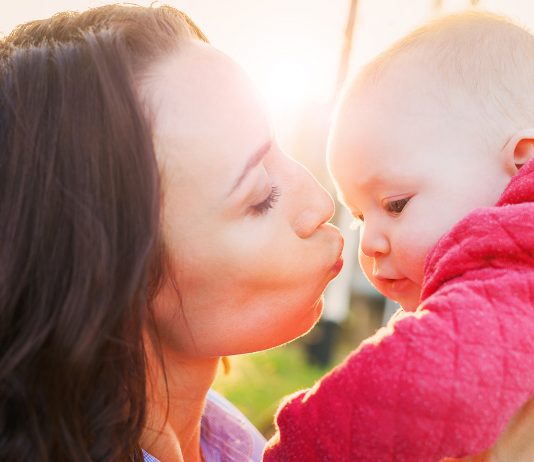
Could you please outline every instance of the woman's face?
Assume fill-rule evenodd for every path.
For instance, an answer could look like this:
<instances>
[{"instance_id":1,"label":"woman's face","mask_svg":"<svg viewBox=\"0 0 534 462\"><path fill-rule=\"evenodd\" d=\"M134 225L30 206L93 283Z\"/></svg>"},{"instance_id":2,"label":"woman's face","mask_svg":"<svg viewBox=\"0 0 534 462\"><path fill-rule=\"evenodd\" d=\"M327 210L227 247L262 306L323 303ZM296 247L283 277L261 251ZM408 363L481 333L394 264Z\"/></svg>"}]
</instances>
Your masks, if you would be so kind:
<instances>
[{"instance_id":1,"label":"woman's face","mask_svg":"<svg viewBox=\"0 0 534 462\"><path fill-rule=\"evenodd\" d=\"M270 125L247 79L235 63L209 45L195 41L153 66L142 89L143 94L155 118L153 126L156 151L162 177L163 201L162 226L172 275L155 300L156 320L164 345L189 356L213 356L242 353L269 348L291 340L309 330L318 319L322 308L321 296L327 284L339 271L342 240L336 228L327 223L333 213L333 202L327 193L303 167L282 153L274 140Z\"/></svg>"}]
</instances>

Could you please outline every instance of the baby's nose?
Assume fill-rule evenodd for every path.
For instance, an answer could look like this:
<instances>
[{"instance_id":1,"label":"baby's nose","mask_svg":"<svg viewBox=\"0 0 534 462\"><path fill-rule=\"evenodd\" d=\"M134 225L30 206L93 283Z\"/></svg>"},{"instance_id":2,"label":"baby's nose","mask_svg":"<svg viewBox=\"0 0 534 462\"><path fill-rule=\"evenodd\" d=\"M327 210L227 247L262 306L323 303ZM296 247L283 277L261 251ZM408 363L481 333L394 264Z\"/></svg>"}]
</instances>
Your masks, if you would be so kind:
<instances>
[{"instance_id":1,"label":"baby's nose","mask_svg":"<svg viewBox=\"0 0 534 462\"><path fill-rule=\"evenodd\" d=\"M360 245L361 251L366 257L374 258L389 253L390 249L389 242L385 235L379 231L364 224L360 229Z\"/></svg>"}]
</instances>

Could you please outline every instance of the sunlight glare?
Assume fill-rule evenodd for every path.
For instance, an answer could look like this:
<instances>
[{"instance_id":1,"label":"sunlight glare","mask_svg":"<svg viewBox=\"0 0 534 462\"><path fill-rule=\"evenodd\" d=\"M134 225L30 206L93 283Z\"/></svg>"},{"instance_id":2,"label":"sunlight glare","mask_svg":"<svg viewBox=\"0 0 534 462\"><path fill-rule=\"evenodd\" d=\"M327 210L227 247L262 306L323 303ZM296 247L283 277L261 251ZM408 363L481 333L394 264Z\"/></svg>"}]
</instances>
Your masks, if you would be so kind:
<instances>
[{"instance_id":1,"label":"sunlight glare","mask_svg":"<svg viewBox=\"0 0 534 462\"><path fill-rule=\"evenodd\" d=\"M286 113L293 114L309 101L322 102L328 100L331 90L328 86L333 78L305 63L287 59L277 59L273 57L269 70L253 77L272 114L279 115Z\"/></svg>"}]
</instances>

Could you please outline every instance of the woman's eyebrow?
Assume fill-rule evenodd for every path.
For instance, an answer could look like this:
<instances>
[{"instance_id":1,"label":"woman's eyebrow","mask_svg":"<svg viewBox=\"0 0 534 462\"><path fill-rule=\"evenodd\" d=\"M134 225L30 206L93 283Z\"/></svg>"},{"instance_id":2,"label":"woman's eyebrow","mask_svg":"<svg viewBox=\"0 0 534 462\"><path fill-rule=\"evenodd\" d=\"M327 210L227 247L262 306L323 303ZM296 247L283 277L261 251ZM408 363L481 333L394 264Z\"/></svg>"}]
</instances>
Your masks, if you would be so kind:
<instances>
[{"instance_id":1,"label":"woman's eyebrow","mask_svg":"<svg viewBox=\"0 0 534 462\"><path fill-rule=\"evenodd\" d=\"M272 144L272 140L268 140L250 157L245 166L242 172L233 185L228 194L229 195L233 193L242 182L252 168L259 164L264 157L271 148Z\"/></svg>"}]
</instances>

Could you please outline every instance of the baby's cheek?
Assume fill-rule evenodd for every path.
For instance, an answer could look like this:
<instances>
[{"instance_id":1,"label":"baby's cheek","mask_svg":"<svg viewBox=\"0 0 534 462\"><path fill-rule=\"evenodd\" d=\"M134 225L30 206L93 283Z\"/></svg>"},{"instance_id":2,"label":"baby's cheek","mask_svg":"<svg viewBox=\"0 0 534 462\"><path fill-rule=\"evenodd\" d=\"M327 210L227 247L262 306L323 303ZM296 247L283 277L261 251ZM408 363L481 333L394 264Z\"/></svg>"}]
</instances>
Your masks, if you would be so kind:
<instances>
[{"instance_id":1,"label":"baby's cheek","mask_svg":"<svg viewBox=\"0 0 534 462\"><path fill-rule=\"evenodd\" d=\"M422 235L415 235L413 240L412 239L399 249L398 256L398 260L404 262L404 275L419 285L422 285L424 274L424 267L427 255L433 245L433 239L428 239L428 236Z\"/></svg>"}]
</instances>

